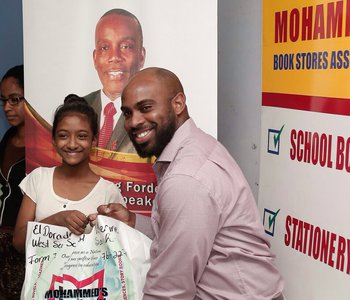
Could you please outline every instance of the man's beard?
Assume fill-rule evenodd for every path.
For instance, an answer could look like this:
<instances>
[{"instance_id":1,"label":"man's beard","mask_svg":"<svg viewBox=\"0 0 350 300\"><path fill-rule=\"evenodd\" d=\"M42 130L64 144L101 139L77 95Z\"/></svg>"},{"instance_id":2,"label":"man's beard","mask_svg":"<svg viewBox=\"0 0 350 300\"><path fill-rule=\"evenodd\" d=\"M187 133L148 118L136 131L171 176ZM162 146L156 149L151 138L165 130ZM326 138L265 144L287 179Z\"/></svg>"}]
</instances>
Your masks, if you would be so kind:
<instances>
[{"instance_id":1,"label":"man's beard","mask_svg":"<svg viewBox=\"0 0 350 300\"><path fill-rule=\"evenodd\" d=\"M162 152L168 143L169 143L173 136L176 130L175 120L174 116L171 115L171 120L170 118L167 124L166 124L161 128L157 126L155 128L159 129L156 133L155 138L155 145L152 147L148 147L148 142L146 143L140 144L136 143L131 137L131 140L139 156L143 158L155 156L155 157L159 157Z\"/></svg>"}]
</instances>

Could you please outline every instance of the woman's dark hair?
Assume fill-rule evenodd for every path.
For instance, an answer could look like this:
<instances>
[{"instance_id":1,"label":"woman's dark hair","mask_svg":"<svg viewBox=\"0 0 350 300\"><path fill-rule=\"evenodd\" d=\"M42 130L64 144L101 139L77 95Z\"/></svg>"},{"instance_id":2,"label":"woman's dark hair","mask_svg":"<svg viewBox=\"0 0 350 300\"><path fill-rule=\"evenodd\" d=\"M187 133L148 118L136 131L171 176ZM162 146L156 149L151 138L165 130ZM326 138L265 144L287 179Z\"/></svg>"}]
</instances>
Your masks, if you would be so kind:
<instances>
[{"instance_id":1,"label":"woman's dark hair","mask_svg":"<svg viewBox=\"0 0 350 300\"><path fill-rule=\"evenodd\" d=\"M84 115L88 119L94 138L98 133L98 116L94 109L89 105L85 99L74 94L70 94L65 97L63 104L56 109L52 129L52 137L54 138L58 123L67 115L71 115L76 113Z\"/></svg>"},{"instance_id":2,"label":"woman's dark hair","mask_svg":"<svg viewBox=\"0 0 350 300\"><path fill-rule=\"evenodd\" d=\"M24 66L22 65L18 65L9 69L2 78L1 81L1 82L5 79L11 77L15 78L23 90L24 88Z\"/></svg>"}]
</instances>

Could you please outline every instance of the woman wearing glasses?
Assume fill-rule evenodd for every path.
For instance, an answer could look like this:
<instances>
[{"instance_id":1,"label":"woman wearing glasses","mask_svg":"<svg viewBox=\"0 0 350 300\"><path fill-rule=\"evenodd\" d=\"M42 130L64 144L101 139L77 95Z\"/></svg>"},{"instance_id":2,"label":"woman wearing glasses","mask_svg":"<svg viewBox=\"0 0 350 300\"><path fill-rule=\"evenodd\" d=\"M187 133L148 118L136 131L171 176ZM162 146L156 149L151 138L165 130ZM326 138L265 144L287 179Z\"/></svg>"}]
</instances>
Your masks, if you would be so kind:
<instances>
[{"instance_id":1,"label":"woman wearing glasses","mask_svg":"<svg viewBox=\"0 0 350 300\"><path fill-rule=\"evenodd\" d=\"M9 69L3 77L0 83L1 99L1 104L10 127L5 134L0 143L0 266L0 288L2 295L6 297L0 299L19 299L20 292L24 277L24 256L16 252L12 245L12 233L23 196L18 185L25 176L25 139L24 124L25 120L24 115L24 77L23 64Z\"/></svg>"}]
</instances>

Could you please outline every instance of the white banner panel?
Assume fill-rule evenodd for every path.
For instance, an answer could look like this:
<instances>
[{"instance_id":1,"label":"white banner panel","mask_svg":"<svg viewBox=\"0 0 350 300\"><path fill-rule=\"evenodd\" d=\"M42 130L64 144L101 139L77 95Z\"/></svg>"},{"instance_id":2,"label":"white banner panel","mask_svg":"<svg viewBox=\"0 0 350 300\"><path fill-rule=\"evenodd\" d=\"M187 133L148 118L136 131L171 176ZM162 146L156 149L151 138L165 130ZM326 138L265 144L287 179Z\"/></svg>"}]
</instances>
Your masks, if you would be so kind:
<instances>
[{"instance_id":1,"label":"white banner panel","mask_svg":"<svg viewBox=\"0 0 350 300\"><path fill-rule=\"evenodd\" d=\"M263 216L264 226L267 233L271 235L272 249L277 255L277 264L285 279L286 285L285 296L289 299L347 299L350 295L349 283L350 265L350 231L348 213L349 203L347 193L349 182L347 167L349 168L349 117L330 115L268 107L264 107L262 113L262 141L260 191L260 198L259 205Z\"/></svg>"}]
</instances>

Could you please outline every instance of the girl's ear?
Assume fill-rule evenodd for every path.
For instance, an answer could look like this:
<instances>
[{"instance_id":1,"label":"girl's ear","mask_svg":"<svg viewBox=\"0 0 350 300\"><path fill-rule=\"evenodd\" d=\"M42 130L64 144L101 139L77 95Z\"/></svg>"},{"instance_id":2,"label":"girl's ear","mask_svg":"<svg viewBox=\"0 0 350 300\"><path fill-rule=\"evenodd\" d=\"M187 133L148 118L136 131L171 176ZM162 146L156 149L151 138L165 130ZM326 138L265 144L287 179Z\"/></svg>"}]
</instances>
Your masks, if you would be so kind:
<instances>
[{"instance_id":1,"label":"girl's ear","mask_svg":"<svg viewBox=\"0 0 350 300\"><path fill-rule=\"evenodd\" d=\"M97 147L97 143L98 139L97 141L97 136L95 136L92 141L92 147Z\"/></svg>"},{"instance_id":2,"label":"girl's ear","mask_svg":"<svg viewBox=\"0 0 350 300\"><path fill-rule=\"evenodd\" d=\"M55 150L56 149L57 151L57 146L54 138L52 138L52 144Z\"/></svg>"}]
</instances>

